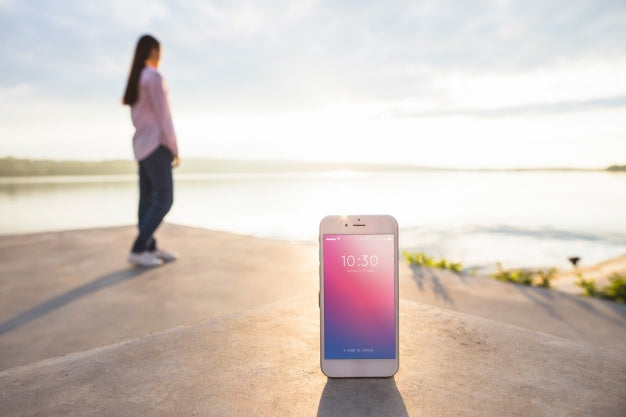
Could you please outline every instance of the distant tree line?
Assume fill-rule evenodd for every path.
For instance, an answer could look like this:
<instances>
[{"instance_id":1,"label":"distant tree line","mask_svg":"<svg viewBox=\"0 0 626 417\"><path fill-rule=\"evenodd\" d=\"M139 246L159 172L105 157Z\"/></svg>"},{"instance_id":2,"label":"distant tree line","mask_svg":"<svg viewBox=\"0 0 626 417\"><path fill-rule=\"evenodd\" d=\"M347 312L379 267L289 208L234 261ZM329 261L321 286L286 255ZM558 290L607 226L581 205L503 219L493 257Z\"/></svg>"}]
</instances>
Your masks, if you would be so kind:
<instances>
[{"instance_id":1,"label":"distant tree line","mask_svg":"<svg viewBox=\"0 0 626 417\"><path fill-rule=\"evenodd\" d=\"M339 170L364 171L464 171L456 169L433 168L410 165L353 163L333 163L300 161L270 160L253 161L245 160L201 159L184 159L177 171L181 173L241 173L264 172L319 172ZM25 176L56 176L91 175L122 175L135 174L137 170L136 163L131 160L116 160L96 161L46 160L24 159L6 157L0 159L0 177ZM612 172L626 172L626 165L612 165L605 170ZM539 169L541 171L597 171L594 170L555 168L553 169ZM475 171L537 171L538 169L517 169L512 170L490 169L481 169Z\"/></svg>"},{"instance_id":2,"label":"distant tree line","mask_svg":"<svg viewBox=\"0 0 626 417\"><path fill-rule=\"evenodd\" d=\"M181 173L229 173L286 172L321 172L339 170L370 171L396 171L400 170L411 171L429 169L421 167L408 165L392 165L349 163L333 163L298 161L272 160L261 160L257 161L243 160L208 159L193 159L183 159L180 167L175 170ZM82 175L110 175L133 174L137 171L136 163L131 160L85 161L65 161L21 159L9 157L0 159L0 176L7 177L15 176Z\"/></svg>"},{"instance_id":3,"label":"distant tree line","mask_svg":"<svg viewBox=\"0 0 626 417\"><path fill-rule=\"evenodd\" d=\"M124 174L131 174L136 172L136 167L133 161L120 160L98 161L65 161L43 160L20 159L9 157L0 159L0 176L39 176L62 175L101 175Z\"/></svg>"},{"instance_id":4,"label":"distant tree line","mask_svg":"<svg viewBox=\"0 0 626 417\"><path fill-rule=\"evenodd\" d=\"M626 165L613 165L609 167L608 166L607 171L614 172L626 172Z\"/></svg>"}]
</instances>

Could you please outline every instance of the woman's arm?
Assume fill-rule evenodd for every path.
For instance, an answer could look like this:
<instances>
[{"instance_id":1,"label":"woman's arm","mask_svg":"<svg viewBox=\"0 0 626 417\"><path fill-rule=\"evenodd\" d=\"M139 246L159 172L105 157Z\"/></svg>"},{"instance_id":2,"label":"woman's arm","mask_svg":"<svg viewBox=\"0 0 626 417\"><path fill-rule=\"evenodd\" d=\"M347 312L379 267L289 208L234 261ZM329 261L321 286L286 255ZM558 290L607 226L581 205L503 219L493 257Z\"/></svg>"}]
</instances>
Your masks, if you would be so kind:
<instances>
[{"instance_id":1,"label":"woman's arm","mask_svg":"<svg viewBox=\"0 0 626 417\"><path fill-rule=\"evenodd\" d=\"M178 158L178 153L177 140L170 111L167 90L165 83L160 74L155 71L152 76L148 79L148 83L152 104L165 141L164 145L172 152L174 158Z\"/></svg>"}]
</instances>

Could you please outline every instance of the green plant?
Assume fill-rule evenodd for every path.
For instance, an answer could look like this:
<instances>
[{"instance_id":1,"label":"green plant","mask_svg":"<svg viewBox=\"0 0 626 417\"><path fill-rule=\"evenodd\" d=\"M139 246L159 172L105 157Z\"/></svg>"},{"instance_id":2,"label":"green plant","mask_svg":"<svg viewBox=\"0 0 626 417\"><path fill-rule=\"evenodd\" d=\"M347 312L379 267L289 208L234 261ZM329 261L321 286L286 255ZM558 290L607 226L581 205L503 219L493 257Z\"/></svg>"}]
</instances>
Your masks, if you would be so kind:
<instances>
[{"instance_id":1,"label":"green plant","mask_svg":"<svg viewBox=\"0 0 626 417\"><path fill-rule=\"evenodd\" d=\"M510 282L525 285L532 285L532 277L528 271L523 270L519 269L511 270L506 270L502 269L501 263L497 263L498 272L492 274L492 278L502 281L506 282Z\"/></svg>"},{"instance_id":2,"label":"green plant","mask_svg":"<svg viewBox=\"0 0 626 417\"><path fill-rule=\"evenodd\" d=\"M597 288L593 279L585 279L581 273L577 273L578 279L575 283L584 290L584 295L588 296L592 296L594 297L598 296L598 292Z\"/></svg>"},{"instance_id":3,"label":"green plant","mask_svg":"<svg viewBox=\"0 0 626 417\"><path fill-rule=\"evenodd\" d=\"M551 268L547 270L538 270L537 273L537 280L535 284L537 286L545 288L551 288L551 281L552 279L556 273L556 269L555 268Z\"/></svg>"},{"instance_id":4,"label":"green plant","mask_svg":"<svg viewBox=\"0 0 626 417\"><path fill-rule=\"evenodd\" d=\"M598 289L593 279L585 279L581 273L576 274L579 278L576 284L584 290L584 295L596 297L619 302L626 303L626 277L617 273L613 273L609 278L610 284L601 289Z\"/></svg>"},{"instance_id":5,"label":"green plant","mask_svg":"<svg viewBox=\"0 0 626 417\"><path fill-rule=\"evenodd\" d=\"M406 261L410 264L433 267L435 266L435 262L433 258L428 256L422 252L411 253L405 250L402 254Z\"/></svg>"},{"instance_id":6,"label":"green plant","mask_svg":"<svg viewBox=\"0 0 626 417\"><path fill-rule=\"evenodd\" d=\"M412 253L407 251L403 251L402 255L406 261L410 264L427 267L430 267L442 269L447 269L459 273L462 268L462 264L459 262L452 262L444 258L437 260L433 257L429 256L422 252L416 252Z\"/></svg>"},{"instance_id":7,"label":"green plant","mask_svg":"<svg viewBox=\"0 0 626 417\"><path fill-rule=\"evenodd\" d=\"M545 288L551 288L551 281L557 270L553 268L546 270L540 270L522 269L504 270L499 262L498 265L497 263L498 272L492 274L492 278L497 280L530 286L532 285Z\"/></svg>"},{"instance_id":8,"label":"green plant","mask_svg":"<svg viewBox=\"0 0 626 417\"><path fill-rule=\"evenodd\" d=\"M613 273L609 278L610 284L603 290L610 299L614 300L619 302L626 303L626 276L620 275L617 273Z\"/></svg>"}]
</instances>

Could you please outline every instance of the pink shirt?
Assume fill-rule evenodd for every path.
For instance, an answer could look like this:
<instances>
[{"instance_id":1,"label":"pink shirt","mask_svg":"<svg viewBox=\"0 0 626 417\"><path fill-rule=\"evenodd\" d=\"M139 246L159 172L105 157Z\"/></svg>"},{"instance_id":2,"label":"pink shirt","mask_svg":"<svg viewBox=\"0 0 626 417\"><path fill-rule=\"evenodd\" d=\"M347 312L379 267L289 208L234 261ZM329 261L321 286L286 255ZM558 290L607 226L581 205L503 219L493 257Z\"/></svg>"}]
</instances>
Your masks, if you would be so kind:
<instances>
[{"instance_id":1,"label":"pink shirt","mask_svg":"<svg viewBox=\"0 0 626 417\"><path fill-rule=\"evenodd\" d=\"M140 74L138 99L131 107L131 118L136 131L133 137L133 144L134 154L137 161L143 160L161 145L166 146L174 156L178 155L177 141L170 112L168 95L165 83L158 71L151 67L145 66Z\"/></svg>"}]
</instances>

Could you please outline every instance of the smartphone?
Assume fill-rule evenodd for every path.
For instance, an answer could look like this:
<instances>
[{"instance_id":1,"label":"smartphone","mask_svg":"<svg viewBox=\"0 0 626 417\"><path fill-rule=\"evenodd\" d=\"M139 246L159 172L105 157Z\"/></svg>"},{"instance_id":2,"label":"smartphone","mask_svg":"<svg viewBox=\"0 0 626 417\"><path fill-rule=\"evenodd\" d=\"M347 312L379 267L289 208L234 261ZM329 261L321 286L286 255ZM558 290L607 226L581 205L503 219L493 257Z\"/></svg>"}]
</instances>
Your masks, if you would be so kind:
<instances>
[{"instance_id":1,"label":"smartphone","mask_svg":"<svg viewBox=\"0 0 626 417\"><path fill-rule=\"evenodd\" d=\"M388 215L358 215L340 216L324 217L320 223L319 241L320 255L320 359L322 372L329 377L392 377L399 369L398 246L398 226L395 219Z\"/></svg>"}]
</instances>

